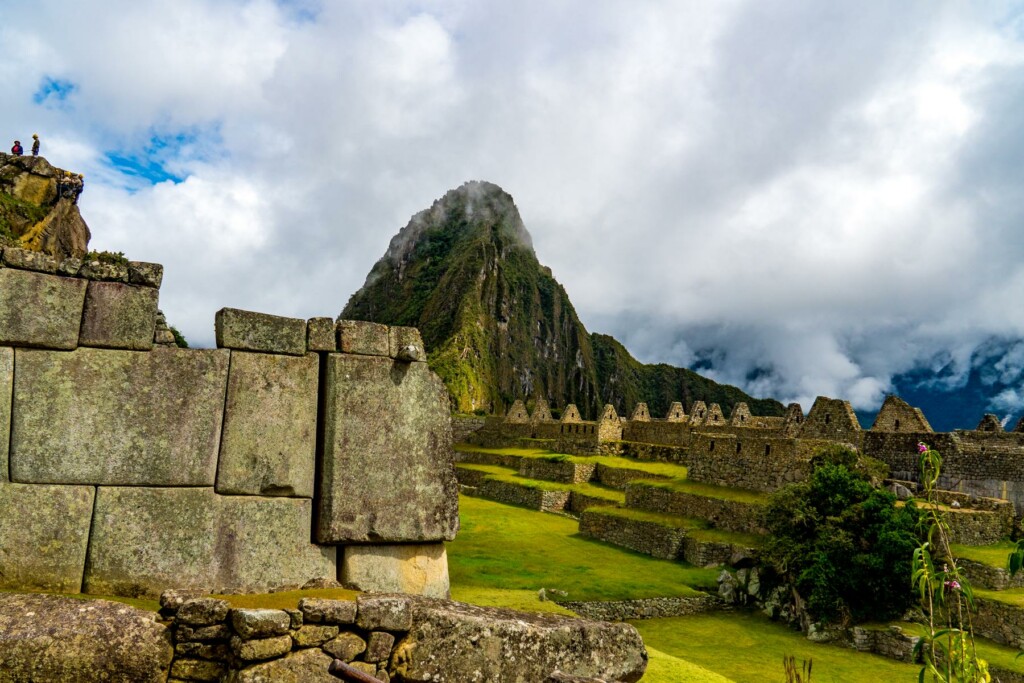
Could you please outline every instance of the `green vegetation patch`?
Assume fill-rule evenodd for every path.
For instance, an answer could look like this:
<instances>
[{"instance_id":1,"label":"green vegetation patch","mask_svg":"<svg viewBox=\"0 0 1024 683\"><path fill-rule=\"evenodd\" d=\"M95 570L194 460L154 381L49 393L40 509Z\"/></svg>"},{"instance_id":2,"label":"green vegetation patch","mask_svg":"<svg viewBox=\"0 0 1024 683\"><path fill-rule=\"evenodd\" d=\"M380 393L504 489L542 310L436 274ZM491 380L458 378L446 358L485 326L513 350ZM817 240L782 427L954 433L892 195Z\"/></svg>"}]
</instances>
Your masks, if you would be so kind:
<instances>
[{"instance_id":1,"label":"green vegetation patch","mask_svg":"<svg viewBox=\"0 0 1024 683\"><path fill-rule=\"evenodd\" d=\"M648 644L648 667L643 678L643 683L678 683L684 681L691 683L734 683L730 679L685 660L665 653L652 647Z\"/></svg>"},{"instance_id":2,"label":"green vegetation patch","mask_svg":"<svg viewBox=\"0 0 1024 683\"><path fill-rule=\"evenodd\" d=\"M630 508L600 508L587 511L602 515L652 523L667 527L691 531L708 527L708 522L702 519L685 517Z\"/></svg>"},{"instance_id":3,"label":"green vegetation patch","mask_svg":"<svg viewBox=\"0 0 1024 683\"><path fill-rule=\"evenodd\" d=\"M688 534L698 541L708 542L727 543L740 546L754 548L759 548L765 542L766 537L755 534L736 532L715 528L710 528L706 529L697 529Z\"/></svg>"},{"instance_id":4,"label":"green vegetation patch","mask_svg":"<svg viewBox=\"0 0 1024 683\"><path fill-rule=\"evenodd\" d=\"M16 590L0 589L0 593L35 593L53 595L81 600L104 600L122 603L143 610L153 612L158 612L160 608L159 601L154 599L123 597L125 596L82 594L58 593L43 591L36 591L20 589Z\"/></svg>"},{"instance_id":5,"label":"green vegetation patch","mask_svg":"<svg viewBox=\"0 0 1024 683\"><path fill-rule=\"evenodd\" d=\"M698 594L693 587L711 589L716 586L716 571L658 559L585 538L579 534L576 521L571 518L532 511L472 497L460 496L461 531L447 547L453 595L470 588L537 591L541 588L565 590L569 600L619 600L668 596L689 596Z\"/></svg>"},{"instance_id":6,"label":"green vegetation patch","mask_svg":"<svg viewBox=\"0 0 1024 683\"><path fill-rule=\"evenodd\" d=\"M496 465L489 465L470 463L456 463L456 468L460 469L484 472L493 475L497 475L512 476L516 474L517 470Z\"/></svg>"},{"instance_id":7,"label":"green vegetation patch","mask_svg":"<svg viewBox=\"0 0 1024 683\"><path fill-rule=\"evenodd\" d=\"M257 609L296 609L300 600L304 598L320 598L340 600L355 600L360 592L342 588L323 588L321 589L310 589L258 594L216 594L211 597L227 600L234 608Z\"/></svg>"},{"instance_id":8,"label":"green vegetation patch","mask_svg":"<svg viewBox=\"0 0 1024 683\"><path fill-rule=\"evenodd\" d=\"M550 600L540 601L538 595L538 591L521 589L507 589L472 586L452 586L451 592L453 600L488 607L497 607L532 612L539 612L557 614L568 616L577 616L575 613Z\"/></svg>"},{"instance_id":9,"label":"green vegetation patch","mask_svg":"<svg viewBox=\"0 0 1024 683\"><path fill-rule=\"evenodd\" d=\"M1001 602L1005 604L1021 608L1024 608L1024 588L1016 588L998 591L974 587L973 591L975 597Z\"/></svg>"},{"instance_id":10,"label":"green vegetation patch","mask_svg":"<svg viewBox=\"0 0 1024 683\"><path fill-rule=\"evenodd\" d=\"M507 455L523 457L529 457L549 455L552 452L543 448L488 448L475 446L467 444L455 444L453 450L470 453L476 452L500 455Z\"/></svg>"},{"instance_id":11,"label":"green vegetation patch","mask_svg":"<svg viewBox=\"0 0 1024 683\"><path fill-rule=\"evenodd\" d=\"M951 544L951 549L956 557L970 560L994 567L1003 569L1007 568L1009 556L1016 546L1015 542L1004 540L993 544L982 546L972 546L957 544Z\"/></svg>"},{"instance_id":12,"label":"green vegetation patch","mask_svg":"<svg viewBox=\"0 0 1024 683\"><path fill-rule=\"evenodd\" d=\"M704 497L760 505L768 503L768 496L759 492L687 480L674 479L669 481L645 481L640 485L658 487Z\"/></svg>"},{"instance_id":13,"label":"green vegetation patch","mask_svg":"<svg viewBox=\"0 0 1024 683\"><path fill-rule=\"evenodd\" d=\"M685 466L669 463L654 461L643 461L617 456L582 456L559 453L543 448L487 448L464 444L456 444L454 450L469 453L483 453L499 455L507 455L528 458L535 458L558 462L568 462L580 464L599 464L607 467L641 471L648 474L657 475L671 478L686 479L688 471Z\"/></svg>"},{"instance_id":14,"label":"green vegetation patch","mask_svg":"<svg viewBox=\"0 0 1024 683\"><path fill-rule=\"evenodd\" d=\"M19 225L28 226L34 225L45 218L50 207L44 207L20 200L5 192L0 192L0 244L14 244L16 240L15 226Z\"/></svg>"},{"instance_id":15,"label":"green vegetation patch","mask_svg":"<svg viewBox=\"0 0 1024 683\"><path fill-rule=\"evenodd\" d=\"M901 663L876 655L862 653L836 645L815 644L784 624L773 622L758 613L718 612L684 617L656 619L630 622L638 629L648 647L690 662L740 683L763 683L767 681L786 681L782 662L784 656L794 656L798 662L809 659L813 661L813 683L863 681L916 681L920 669L918 665Z\"/></svg>"}]
</instances>

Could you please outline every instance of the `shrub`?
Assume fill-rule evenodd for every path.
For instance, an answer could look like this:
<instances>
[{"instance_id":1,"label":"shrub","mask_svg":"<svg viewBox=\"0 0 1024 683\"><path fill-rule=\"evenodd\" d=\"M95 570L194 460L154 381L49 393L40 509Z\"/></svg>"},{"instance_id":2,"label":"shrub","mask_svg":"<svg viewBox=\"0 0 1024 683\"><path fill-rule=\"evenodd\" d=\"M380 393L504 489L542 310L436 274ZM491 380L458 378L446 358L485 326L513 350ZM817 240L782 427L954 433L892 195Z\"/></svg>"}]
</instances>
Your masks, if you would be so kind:
<instances>
[{"instance_id":1,"label":"shrub","mask_svg":"<svg viewBox=\"0 0 1024 683\"><path fill-rule=\"evenodd\" d=\"M789 486L773 494L766 509L766 527L772 535L765 549L765 561L799 596L812 620L843 623L891 618L902 614L913 599L908 585L912 554L918 543L916 531L919 513L914 505L898 506L892 494L872 486L866 467L858 463L857 453L849 449L832 447L819 452L809 481Z\"/></svg>"}]
</instances>

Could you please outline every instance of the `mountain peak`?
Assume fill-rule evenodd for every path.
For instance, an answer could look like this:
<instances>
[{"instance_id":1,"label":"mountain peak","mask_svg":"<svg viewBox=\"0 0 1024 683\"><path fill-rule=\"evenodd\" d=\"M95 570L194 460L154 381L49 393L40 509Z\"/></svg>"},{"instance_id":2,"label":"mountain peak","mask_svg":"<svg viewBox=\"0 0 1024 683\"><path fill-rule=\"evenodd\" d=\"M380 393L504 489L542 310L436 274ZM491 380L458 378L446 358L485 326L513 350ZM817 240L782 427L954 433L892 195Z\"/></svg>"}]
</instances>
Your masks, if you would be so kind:
<instances>
[{"instance_id":1,"label":"mountain peak","mask_svg":"<svg viewBox=\"0 0 1024 683\"><path fill-rule=\"evenodd\" d=\"M530 237L511 196L494 183L472 181L448 192L429 208L416 214L392 241L385 255L374 265L364 286L352 296L340 317L419 327L429 355L430 366L443 378L457 410L501 413L517 399L542 399L553 405L576 404L584 415L597 416L605 402L614 404L621 414L639 401L651 401L652 410L667 410L669 401L697 399L720 403L726 410L743 400L761 414L781 414L782 406L773 401L759 402L732 387L720 386L687 370L665 366L643 366L612 338L587 333L563 288L537 260Z\"/></svg>"}]
</instances>

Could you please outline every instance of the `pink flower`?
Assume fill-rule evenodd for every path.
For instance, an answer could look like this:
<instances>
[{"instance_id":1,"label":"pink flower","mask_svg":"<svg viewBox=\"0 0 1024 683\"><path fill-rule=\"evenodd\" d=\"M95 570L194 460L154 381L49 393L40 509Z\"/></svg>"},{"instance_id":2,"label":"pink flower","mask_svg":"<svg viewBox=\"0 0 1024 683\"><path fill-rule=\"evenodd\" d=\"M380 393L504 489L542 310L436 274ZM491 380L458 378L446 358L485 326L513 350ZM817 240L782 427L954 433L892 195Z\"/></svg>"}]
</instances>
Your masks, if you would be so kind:
<instances>
[{"instance_id":1,"label":"pink flower","mask_svg":"<svg viewBox=\"0 0 1024 683\"><path fill-rule=\"evenodd\" d=\"M958 590L962 587L959 582L955 580L951 580L944 583L945 587L952 590Z\"/></svg>"},{"instance_id":2,"label":"pink flower","mask_svg":"<svg viewBox=\"0 0 1024 683\"><path fill-rule=\"evenodd\" d=\"M928 446L922 442L918 442L918 452L923 454L924 453L929 450Z\"/></svg>"}]
</instances>

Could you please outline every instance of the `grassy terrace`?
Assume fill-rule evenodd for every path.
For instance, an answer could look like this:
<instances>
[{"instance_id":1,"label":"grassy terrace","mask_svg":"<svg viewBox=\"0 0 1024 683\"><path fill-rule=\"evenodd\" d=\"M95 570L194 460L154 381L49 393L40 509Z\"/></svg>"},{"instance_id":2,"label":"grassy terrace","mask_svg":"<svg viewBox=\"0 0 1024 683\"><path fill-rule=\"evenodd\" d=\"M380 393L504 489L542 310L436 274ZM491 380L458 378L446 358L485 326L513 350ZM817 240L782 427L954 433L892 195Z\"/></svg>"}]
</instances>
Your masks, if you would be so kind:
<instances>
[{"instance_id":1,"label":"grassy terrace","mask_svg":"<svg viewBox=\"0 0 1024 683\"><path fill-rule=\"evenodd\" d=\"M480 596L486 590L519 590L536 592L541 588L565 590L570 600L617 600L654 597L696 595L695 587L710 589L716 585L716 571L693 567L677 562L656 559L583 537L579 534L576 521L566 517L540 513L472 497L461 496L460 501L462 528L455 541L448 545L449 570L455 599L469 599L468 595Z\"/></svg>"},{"instance_id":2,"label":"grassy terrace","mask_svg":"<svg viewBox=\"0 0 1024 683\"><path fill-rule=\"evenodd\" d=\"M741 612L719 612L685 617L656 619L631 622L640 632L649 648L683 659L738 683L784 682L783 656L794 656L798 660L813 660L813 683L848 683L854 681L917 682L920 666L900 663L880 656L861 653L836 645L815 644L783 624L772 622L760 615ZM663 678L649 674L642 682L692 680L685 678Z\"/></svg>"},{"instance_id":3,"label":"grassy terrace","mask_svg":"<svg viewBox=\"0 0 1024 683\"><path fill-rule=\"evenodd\" d=\"M955 544L950 547L956 557L970 560L994 567L1007 569L1008 557L1016 545L1013 541L1005 540L985 546L971 546Z\"/></svg>"},{"instance_id":4,"label":"grassy terrace","mask_svg":"<svg viewBox=\"0 0 1024 683\"><path fill-rule=\"evenodd\" d=\"M1024 588L1014 588L1000 591L996 591L978 588L974 588L974 594L976 597L993 600L1024 609Z\"/></svg>"},{"instance_id":5,"label":"grassy terrace","mask_svg":"<svg viewBox=\"0 0 1024 683\"><path fill-rule=\"evenodd\" d=\"M639 471L656 476L677 479L685 479L687 475L687 468L681 465L661 462L635 460L627 458L612 456L579 456L555 453L547 449L539 448L534 449L512 448L486 448L463 444L457 444L455 450L468 453L485 453L499 455L508 455L526 458L537 458L585 464L600 464L605 466Z\"/></svg>"},{"instance_id":6,"label":"grassy terrace","mask_svg":"<svg viewBox=\"0 0 1024 683\"><path fill-rule=\"evenodd\" d=\"M591 509L601 514L634 520L654 523L663 526L687 530L689 535L700 540L730 543L747 546L759 546L764 538L755 534L749 534L709 528L706 520L646 511L630 508L619 508L603 507Z\"/></svg>"},{"instance_id":7,"label":"grassy terrace","mask_svg":"<svg viewBox=\"0 0 1024 683\"><path fill-rule=\"evenodd\" d=\"M515 470L498 466L467 464L460 463L456 466L463 469L488 472L489 478L529 488L545 491L569 491L606 500L610 503L625 503L625 493L608 487L587 483L572 484L530 479L518 476Z\"/></svg>"},{"instance_id":8,"label":"grassy terrace","mask_svg":"<svg viewBox=\"0 0 1024 683\"><path fill-rule=\"evenodd\" d=\"M668 481L648 480L641 485L663 488L704 497L760 505L766 504L768 500L768 495L753 491L686 480L672 480Z\"/></svg>"}]
</instances>

